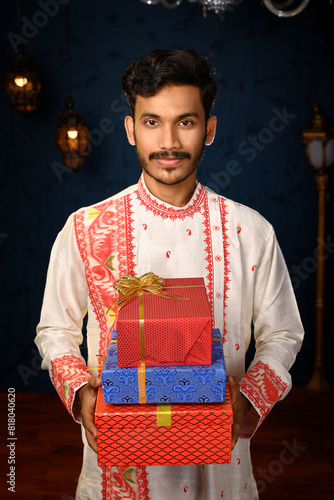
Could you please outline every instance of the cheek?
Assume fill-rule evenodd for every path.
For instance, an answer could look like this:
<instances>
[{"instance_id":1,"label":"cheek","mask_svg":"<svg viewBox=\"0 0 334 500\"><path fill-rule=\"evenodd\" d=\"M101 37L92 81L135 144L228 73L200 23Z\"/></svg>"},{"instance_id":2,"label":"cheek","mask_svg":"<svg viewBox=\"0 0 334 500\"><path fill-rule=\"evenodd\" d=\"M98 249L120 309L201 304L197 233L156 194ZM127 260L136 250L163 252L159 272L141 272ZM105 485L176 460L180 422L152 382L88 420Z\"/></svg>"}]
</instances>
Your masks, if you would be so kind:
<instances>
[{"instance_id":1,"label":"cheek","mask_svg":"<svg viewBox=\"0 0 334 500\"><path fill-rule=\"evenodd\" d=\"M206 136L206 131L207 130L202 127L196 127L195 129L191 130L183 131L182 136L183 141L186 143L190 144L194 147L198 147L196 146L203 141L204 136Z\"/></svg>"},{"instance_id":2,"label":"cheek","mask_svg":"<svg viewBox=\"0 0 334 500\"><path fill-rule=\"evenodd\" d=\"M138 131L137 133L136 131L136 144L138 149L143 153L148 153L152 152L155 144L155 140L153 135L152 134L142 133L142 131Z\"/></svg>"}]
</instances>

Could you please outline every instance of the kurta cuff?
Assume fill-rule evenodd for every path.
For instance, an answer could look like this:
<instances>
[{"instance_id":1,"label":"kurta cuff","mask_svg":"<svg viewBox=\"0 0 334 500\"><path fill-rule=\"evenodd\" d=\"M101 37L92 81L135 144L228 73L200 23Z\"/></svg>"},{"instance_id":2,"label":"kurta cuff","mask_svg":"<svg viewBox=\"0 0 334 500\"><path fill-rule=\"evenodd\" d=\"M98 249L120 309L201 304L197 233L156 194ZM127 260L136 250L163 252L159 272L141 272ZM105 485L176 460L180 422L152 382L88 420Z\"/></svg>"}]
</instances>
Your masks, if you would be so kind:
<instances>
[{"instance_id":1,"label":"kurta cuff","mask_svg":"<svg viewBox=\"0 0 334 500\"><path fill-rule=\"evenodd\" d=\"M276 402L282 398L288 391L289 381L283 381L269 365L259 359L250 369L240 381L240 392L249 400L253 407L245 416L243 426L241 437L245 438L249 438L253 435L264 419L268 414Z\"/></svg>"},{"instance_id":2,"label":"kurta cuff","mask_svg":"<svg viewBox=\"0 0 334 500\"><path fill-rule=\"evenodd\" d=\"M76 391L86 384L92 376L81 358L73 355L65 355L51 361L50 377L55 388L68 411L77 423L81 423L82 419L79 406L75 400Z\"/></svg>"}]
</instances>

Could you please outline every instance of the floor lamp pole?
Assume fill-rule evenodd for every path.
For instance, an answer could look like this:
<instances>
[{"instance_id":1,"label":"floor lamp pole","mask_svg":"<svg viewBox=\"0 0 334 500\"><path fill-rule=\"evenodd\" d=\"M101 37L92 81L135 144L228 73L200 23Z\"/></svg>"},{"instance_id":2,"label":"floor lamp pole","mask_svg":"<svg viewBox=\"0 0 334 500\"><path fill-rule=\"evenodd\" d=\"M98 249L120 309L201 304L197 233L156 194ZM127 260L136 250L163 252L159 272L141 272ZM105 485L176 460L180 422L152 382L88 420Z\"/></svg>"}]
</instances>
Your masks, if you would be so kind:
<instances>
[{"instance_id":1,"label":"floor lamp pole","mask_svg":"<svg viewBox=\"0 0 334 500\"><path fill-rule=\"evenodd\" d=\"M325 262L326 258L325 251L326 223L326 195L328 184L328 174L324 172L324 169L319 169L316 173L315 179L318 192L318 226L317 249L317 266L316 289L316 296L315 307L316 317L315 340L315 350L314 369L312 377L310 381L307 385L307 389L318 391L324 391L332 389L326 379L324 374L323 357L323 337L324 315L325 302L324 298L325 286Z\"/></svg>"}]
</instances>

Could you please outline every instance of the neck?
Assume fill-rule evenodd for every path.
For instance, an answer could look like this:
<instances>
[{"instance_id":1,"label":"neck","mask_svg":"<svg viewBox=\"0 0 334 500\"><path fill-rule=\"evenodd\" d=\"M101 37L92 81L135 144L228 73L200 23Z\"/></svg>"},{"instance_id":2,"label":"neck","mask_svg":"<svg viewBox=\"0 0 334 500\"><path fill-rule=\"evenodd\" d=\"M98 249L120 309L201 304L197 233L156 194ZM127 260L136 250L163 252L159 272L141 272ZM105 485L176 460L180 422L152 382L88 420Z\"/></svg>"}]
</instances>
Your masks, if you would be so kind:
<instances>
[{"instance_id":1,"label":"neck","mask_svg":"<svg viewBox=\"0 0 334 500\"><path fill-rule=\"evenodd\" d=\"M192 197L195 191L196 187L196 182L195 171L193 175L188 177L188 178L181 182L173 185L163 184L157 181L153 178L143 172L143 176L146 186L151 194L163 202L176 207L183 207L188 204Z\"/></svg>"}]
</instances>

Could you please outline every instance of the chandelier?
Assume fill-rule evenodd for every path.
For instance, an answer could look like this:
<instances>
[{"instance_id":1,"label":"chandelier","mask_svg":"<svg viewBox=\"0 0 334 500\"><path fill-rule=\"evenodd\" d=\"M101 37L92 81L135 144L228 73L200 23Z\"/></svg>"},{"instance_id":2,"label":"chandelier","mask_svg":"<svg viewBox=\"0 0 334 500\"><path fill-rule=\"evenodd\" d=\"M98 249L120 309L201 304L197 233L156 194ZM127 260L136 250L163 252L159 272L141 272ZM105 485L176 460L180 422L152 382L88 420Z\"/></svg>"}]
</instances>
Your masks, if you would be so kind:
<instances>
[{"instance_id":1,"label":"chandelier","mask_svg":"<svg viewBox=\"0 0 334 500\"><path fill-rule=\"evenodd\" d=\"M311 0L262 0L267 9L278 17L292 17L302 12ZM188 2L201 4L203 9L203 16L206 17L208 11L213 11L217 14L220 14L228 10L231 11L241 4L243 0L188 0ZM174 9L181 5L184 0L140 0L144 3L151 5L161 3L166 9Z\"/></svg>"}]
</instances>

